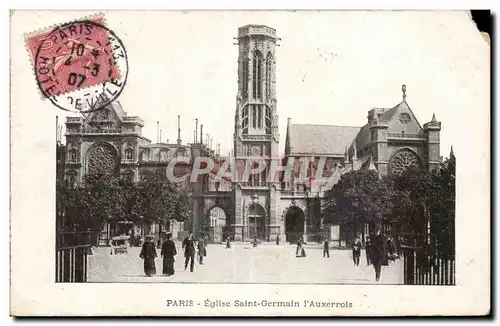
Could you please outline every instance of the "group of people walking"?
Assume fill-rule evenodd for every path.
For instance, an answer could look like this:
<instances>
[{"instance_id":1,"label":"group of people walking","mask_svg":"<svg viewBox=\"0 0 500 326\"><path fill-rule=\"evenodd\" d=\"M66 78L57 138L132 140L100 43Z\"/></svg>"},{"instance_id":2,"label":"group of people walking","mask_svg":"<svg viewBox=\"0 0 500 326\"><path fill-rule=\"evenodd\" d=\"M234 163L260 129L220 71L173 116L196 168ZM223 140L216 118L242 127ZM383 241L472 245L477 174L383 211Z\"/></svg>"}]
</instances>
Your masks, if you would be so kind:
<instances>
[{"instance_id":1,"label":"group of people walking","mask_svg":"<svg viewBox=\"0 0 500 326\"><path fill-rule=\"evenodd\" d=\"M191 272L194 272L194 261L197 251L198 255L198 261L200 265L203 265L203 261L207 254L205 239L201 238L196 241L193 237L191 231L188 236L182 241L182 248L184 251L184 270L187 270L188 264ZM177 251L174 241L172 239L172 234L168 232L166 239L161 246L161 250L160 254L163 259L163 267L162 274L166 276L171 276L175 274L174 262ZM144 260L144 272L146 276L150 277L156 274L156 269L155 260L157 257L157 249L153 240L154 236L147 236L145 242L142 247L139 257Z\"/></svg>"},{"instance_id":2,"label":"group of people walking","mask_svg":"<svg viewBox=\"0 0 500 326\"><path fill-rule=\"evenodd\" d=\"M388 236L383 235L380 230L377 230L375 234L370 235L366 241L365 246L367 265L373 264L375 274L375 278L377 282L380 280L382 266L388 266L390 261L394 261L400 257L400 249L399 242L390 235ZM361 254L361 249L362 245L360 240L358 237L353 245L353 258L355 266L359 266L359 262Z\"/></svg>"},{"instance_id":3,"label":"group of people walking","mask_svg":"<svg viewBox=\"0 0 500 326\"><path fill-rule=\"evenodd\" d=\"M365 246L367 265L373 264L375 272L375 278L377 282L380 280L382 266L388 266L390 261L394 261L400 257L400 244L397 237L395 239L390 235L386 237L378 229L375 234L373 234L366 239ZM352 248L352 255L354 266L359 266L362 248L362 244L359 236L354 242ZM329 249L329 241L326 239L323 244L323 258L330 258ZM304 250L301 241L299 240L296 254L298 258L299 254L299 250Z\"/></svg>"}]
</instances>

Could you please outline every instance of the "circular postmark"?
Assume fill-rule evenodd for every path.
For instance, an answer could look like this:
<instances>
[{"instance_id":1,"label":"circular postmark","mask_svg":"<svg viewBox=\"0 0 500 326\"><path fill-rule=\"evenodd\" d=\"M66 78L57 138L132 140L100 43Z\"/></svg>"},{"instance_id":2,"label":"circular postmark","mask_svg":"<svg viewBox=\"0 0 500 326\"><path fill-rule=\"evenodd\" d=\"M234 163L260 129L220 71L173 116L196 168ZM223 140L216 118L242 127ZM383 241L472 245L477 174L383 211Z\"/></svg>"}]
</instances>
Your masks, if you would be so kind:
<instances>
[{"instance_id":1,"label":"circular postmark","mask_svg":"<svg viewBox=\"0 0 500 326\"><path fill-rule=\"evenodd\" d=\"M78 20L58 26L40 40L34 60L34 65L36 80L43 97L49 99L54 105L63 110L82 113L88 113L102 108L110 104L119 97L126 83L128 74L128 62L126 50L122 42L113 31L102 24L91 20Z\"/></svg>"}]
</instances>

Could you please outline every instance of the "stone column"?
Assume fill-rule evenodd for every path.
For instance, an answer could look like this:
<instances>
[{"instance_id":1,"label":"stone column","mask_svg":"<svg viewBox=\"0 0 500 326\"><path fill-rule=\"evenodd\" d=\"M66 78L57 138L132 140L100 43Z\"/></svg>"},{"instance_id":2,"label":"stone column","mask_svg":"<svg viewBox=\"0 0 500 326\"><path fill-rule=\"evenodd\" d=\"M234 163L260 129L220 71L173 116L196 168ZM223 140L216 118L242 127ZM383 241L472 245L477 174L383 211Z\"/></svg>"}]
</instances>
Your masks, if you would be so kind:
<instances>
[{"instance_id":1,"label":"stone column","mask_svg":"<svg viewBox=\"0 0 500 326\"><path fill-rule=\"evenodd\" d=\"M270 206L269 204L270 209L269 216L270 214L269 227L269 241L276 241L277 235L280 234L280 238L282 240L285 238L282 236L284 233L284 228L281 222L280 205L280 201L281 193L273 184L270 188Z\"/></svg>"},{"instance_id":2,"label":"stone column","mask_svg":"<svg viewBox=\"0 0 500 326\"><path fill-rule=\"evenodd\" d=\"M242 215L243 210L241 201L242 195L242 191L240 186L236 185L234 188L234 222L233 227L234 237L233 241L243 241L243 231L242 233L243 225L243 213Z\"/></svg>"}]
</instances>

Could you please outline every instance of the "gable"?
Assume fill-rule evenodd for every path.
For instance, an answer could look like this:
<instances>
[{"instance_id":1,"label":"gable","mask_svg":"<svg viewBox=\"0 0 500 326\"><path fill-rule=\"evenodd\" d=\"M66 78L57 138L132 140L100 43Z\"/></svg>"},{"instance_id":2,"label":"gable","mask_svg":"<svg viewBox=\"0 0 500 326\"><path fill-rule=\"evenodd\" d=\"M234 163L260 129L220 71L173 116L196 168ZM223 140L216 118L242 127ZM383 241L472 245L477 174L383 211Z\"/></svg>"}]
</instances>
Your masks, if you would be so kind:
<instances>
[{"instance_id":1,"label":"gable","mask_svg":"<svg viewBox=\"0 0 500 326\"><path fill-rule=\"evenodd\" d=\"M385 120L389 122L389 127L387 131L395 133L416 134L421 134L423 130L415 116L405 101L403 101L395 107L381 115L380 120Z\"/></svg>"},{"instance_id":2,"label":"gable","mask_svg":"<svg viewBox=\"0 0 500 326\"><path fill-rule=\"evenodd\" d=\"M98 110L94 111L88 114L86 118L86 124L93 126L105 126L109 128L119 128L121 125L123 116L127 115L126 114L121 107L121 105L116 101Z\"/></svg>"}]
</instances>

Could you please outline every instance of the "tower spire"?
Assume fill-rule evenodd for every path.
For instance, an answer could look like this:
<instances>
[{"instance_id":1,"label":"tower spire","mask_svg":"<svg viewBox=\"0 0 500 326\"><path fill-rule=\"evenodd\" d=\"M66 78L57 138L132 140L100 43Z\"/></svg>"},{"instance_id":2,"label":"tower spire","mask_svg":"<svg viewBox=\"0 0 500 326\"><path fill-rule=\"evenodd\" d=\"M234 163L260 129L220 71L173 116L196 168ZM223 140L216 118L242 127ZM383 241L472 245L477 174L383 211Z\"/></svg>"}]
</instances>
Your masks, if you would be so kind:
<instances>
[{"instance_id":1,"label":"tower spire","mask_svg":"<svg viewBox=\"0 0 500 326\"><path fill-rule=\"evenodd\" d=\"M402 94L403 100L404 101L406 101L406 86L404 83L402 86L402 90L403 96Z\"/></svg>"},{"instance_id":2,"label":"tower spire","mask_svg":"<svg viewBox=\"0 0 500 326\"><path fill-rule=\"evenodd\" d=\"M177 144L180 145L182 144L181 137L180 121L180 115L178 115L178 133Z\"/></svg>"},{"instance_id":3,"label":"tower spire","mask_svg":"<svg viewBox=\"0 0 500 326\"><path fill-rule=\"evenodd\" d=\"M455 157L453 149L453 145L451 145L450 153L450 157Z\"/></svg>"},{"instance_id":4,"label":"tower spire","mask_svg":"<svg viewBox=\"0 0 500 326\"><path fill-rule=\"evenodd\" d=\"M435 115L435 114L434 112L432 118L431 122L437 122Z\"/></svg>"}]
</instances>

